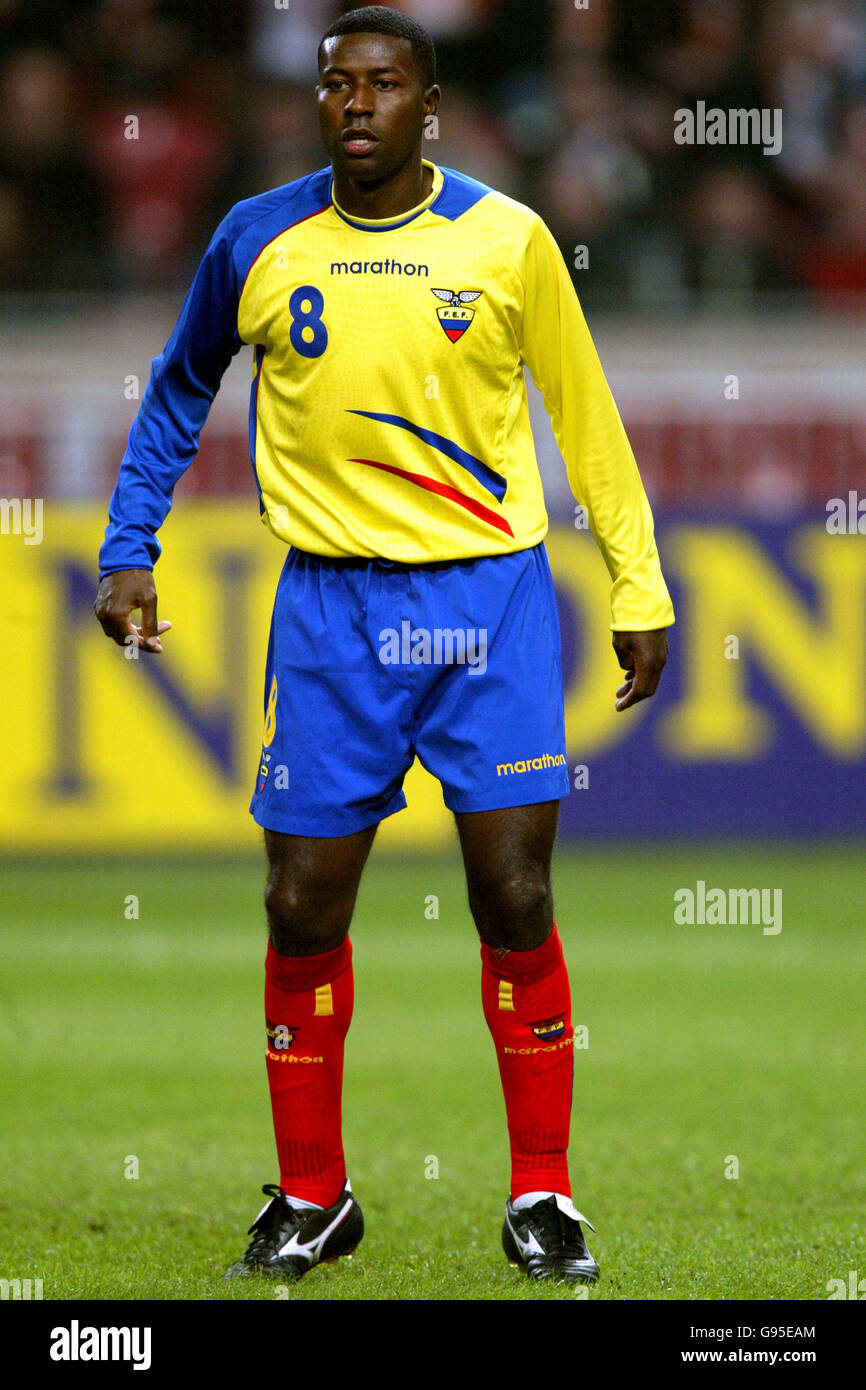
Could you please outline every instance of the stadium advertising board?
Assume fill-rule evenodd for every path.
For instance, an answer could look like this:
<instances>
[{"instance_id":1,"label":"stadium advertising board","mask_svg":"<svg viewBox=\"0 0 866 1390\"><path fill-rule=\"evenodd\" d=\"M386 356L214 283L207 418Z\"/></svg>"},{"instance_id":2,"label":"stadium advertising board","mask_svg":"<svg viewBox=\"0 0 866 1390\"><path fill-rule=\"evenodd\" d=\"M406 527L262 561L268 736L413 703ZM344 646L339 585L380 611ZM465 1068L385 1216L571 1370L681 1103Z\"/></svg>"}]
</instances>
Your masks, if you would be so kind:
<instances>
[{"instance_id":1,"label":"stadium advertising board","mask_svg":"<svg viewBox=\"0 0 866 1390\"><path fill-rule=\"evenodd\" d=\"M559 521L547 541L562 623L568 748L573 790L563 805L562 832L575 836L856 833L866 826L866 548L859 534L832 534L821 518L766 525L669 517L658 522L660 551L677 612L670 663L657 698L621 716L614 711L613 693L619 679L608 627L609 579L589 533ZM164 553L157 570L161 617L173 621L162 658L139 657L106 641L92 614L95 556L105 522L102 507L46 503L42 544L25 545L21 536L3 537L0 571L6 616L3 650L5 739L0 782L0 849L23 850L254 850L261 836L246 811L261 752L263 670L269 619L282 550L261 530L246 501L179 503L163 530ZM448 845L454 833L437 784L416 764L406 780L408 809L384 823L380 835L384 847L423 851ZM537 752L528 744L514 749L512 778Z\"/></svg>"}]
</instances>

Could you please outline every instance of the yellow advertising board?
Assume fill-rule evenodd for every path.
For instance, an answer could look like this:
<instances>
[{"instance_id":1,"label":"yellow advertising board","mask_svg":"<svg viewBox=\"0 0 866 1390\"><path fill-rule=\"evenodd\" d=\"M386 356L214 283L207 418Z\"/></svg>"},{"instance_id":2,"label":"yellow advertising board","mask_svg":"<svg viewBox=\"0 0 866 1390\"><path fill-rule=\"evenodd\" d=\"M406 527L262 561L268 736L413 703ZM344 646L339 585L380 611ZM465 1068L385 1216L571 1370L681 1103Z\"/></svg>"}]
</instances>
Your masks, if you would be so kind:
<instances>
[{"instance_id":1,"label":"yellow advertising board","mask_svg":"<svg viewBox=\"0 0 866 1390\"><path fill-rule=\"evenodd\" d=\"M820 522L780 528L770 538L743 524L682 521L661 528L661 553L678 612L671 663L659 698L621 717L613 707L619 672L609 643L609 578L590 536L560 522L552 526L547 544L562 615L568 755L582 770L563 809L563 833L857 831L866 823L866 548L860 535L829 535ZM47 502L41 544L10 532L0 536L0 589L3 755L0 765L0 851L255 851L262 838L247 809L261 754L264 668L272 601L285 551L260 524L248 502L179 502L162 531L164 554L156 569L160 616L173 622L161 657L138 656L106 639L93 616L97 553L105 523L104 508ZM399 851L436 850L455 842L452 822L437 784L416 762L405 781L408 809L382 823L380 844ZM638 788L639 814L622 816Z\"/></svg>"},{"instance_id":2,"label":"yellow advertising board","mask_svg":"<svg viewBox=\"0 0 866 1390\"><path fill-rule=\"evenodd\" d=\"M264 669L271 609L285 549L266 532L248 503L179 504L162 529L164 553L156 569L160 616L174 623L161 656L130 659L133 648L120 648L104 636L91 610L96 588L96 557L105 525L105 509L46 503L42 544L26 545L22 536L4 536L0 545L0 605L5 633L1 655L4 749L0 778L0 849L81 850L254 850L262 836L247 810L261 754ZM407 810L382 826L381 835L406 848L448 845L453 832L438 784L416 763L406 780Z\"/></svg>"}]
</instances>

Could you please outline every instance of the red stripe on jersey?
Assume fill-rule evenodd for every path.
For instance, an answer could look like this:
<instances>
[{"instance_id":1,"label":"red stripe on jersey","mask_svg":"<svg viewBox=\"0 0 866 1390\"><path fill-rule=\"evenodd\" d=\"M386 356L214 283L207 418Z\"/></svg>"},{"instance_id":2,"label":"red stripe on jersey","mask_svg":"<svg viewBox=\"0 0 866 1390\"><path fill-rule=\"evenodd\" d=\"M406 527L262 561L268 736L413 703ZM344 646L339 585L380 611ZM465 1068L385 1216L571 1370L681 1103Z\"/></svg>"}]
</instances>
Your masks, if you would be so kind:
<instances>
[{"instance_id":1,"label":"red stripe on jersey","mask_svg":"<svg viewBox=\"0 0 866 1390\"><path fill-rule=\"evenodd\" d=\"M506 519L474 499L469 497L450 486L427 476L417 474L377 461L360 458L348 460L367 465L400 476L421 487L455 502L480 519L502 531L513 539L514 534Z\"/></svg>"}]
</instances>

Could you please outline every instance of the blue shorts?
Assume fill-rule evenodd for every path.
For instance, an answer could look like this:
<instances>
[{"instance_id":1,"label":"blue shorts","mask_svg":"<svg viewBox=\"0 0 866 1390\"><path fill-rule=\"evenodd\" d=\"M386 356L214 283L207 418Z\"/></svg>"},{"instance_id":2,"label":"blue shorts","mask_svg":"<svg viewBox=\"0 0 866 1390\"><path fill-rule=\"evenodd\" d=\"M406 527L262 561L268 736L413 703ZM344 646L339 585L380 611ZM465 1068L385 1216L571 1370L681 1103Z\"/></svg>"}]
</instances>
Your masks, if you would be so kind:
<instances>
[{"instance_id":1,"label":"blue shorts","mask_svg":"<svg viewBox=\"0 0 866 1390\"><path fill-rule=\"evenodd\" d=\"M454 812L483 811L561 798L570 791L565 742L560 631L554 590L544 545L511 554L420 565L365 559L333 560L290 549L278 583L268 648L262 758L250 808L256 822L267 829L296 835L336 837L361 831L406 806L401 784L415 757L441 782L445 804Z\"/></svg>"}]
</instances>

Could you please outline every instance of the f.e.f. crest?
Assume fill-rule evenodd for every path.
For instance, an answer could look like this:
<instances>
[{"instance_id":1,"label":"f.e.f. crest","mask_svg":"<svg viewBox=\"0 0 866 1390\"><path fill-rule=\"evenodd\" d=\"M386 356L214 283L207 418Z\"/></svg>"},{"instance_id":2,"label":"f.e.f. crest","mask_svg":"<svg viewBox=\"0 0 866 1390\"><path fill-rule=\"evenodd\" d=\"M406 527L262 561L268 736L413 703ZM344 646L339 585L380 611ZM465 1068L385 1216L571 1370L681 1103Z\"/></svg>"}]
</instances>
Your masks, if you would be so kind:
<instances>
[{"instance_id":1,"label":"f.e.f. crest","mask_svg":"<svg viewBox=\"0 0 866 1390\"><path fill-rule=\"evenodd\" d=\"M463 336L474 318L475 310L465 307L482 296L483 290L465 290L457 292L442 288L432 288L431 292L448 306L437 308L437 315L444 332L451 342L455 342Z\"/></svg>"}]
</instances>

